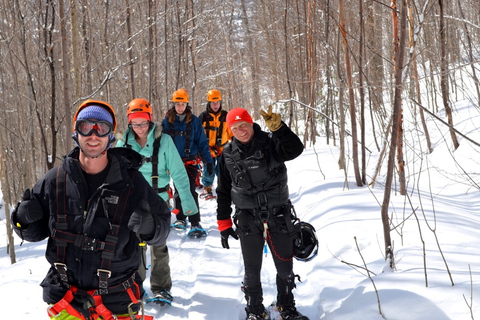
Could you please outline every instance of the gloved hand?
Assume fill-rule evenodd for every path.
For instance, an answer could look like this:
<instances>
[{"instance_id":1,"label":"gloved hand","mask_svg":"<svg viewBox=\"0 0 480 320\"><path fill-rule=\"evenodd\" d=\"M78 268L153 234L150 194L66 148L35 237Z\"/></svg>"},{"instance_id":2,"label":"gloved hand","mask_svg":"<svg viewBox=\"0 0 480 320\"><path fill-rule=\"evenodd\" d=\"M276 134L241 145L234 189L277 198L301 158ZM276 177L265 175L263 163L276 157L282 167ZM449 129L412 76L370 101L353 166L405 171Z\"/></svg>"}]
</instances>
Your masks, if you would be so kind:
<instances>
[{"instance_id":1,"label":"gloved hand","mask_svg":"<svg viewBox=\"0 0 480 320\"><path fill-rule=\"evenodd\" d=\"M152 215L150 211L150 207L147 201L143 199L140 204L140 205L134 212L131 216L128 222L128 226L132 231L141 235L144 240L148 240L152 238L155 231L155 222Z\"/></svg>"},{"instance_id":2,"label":"gloved hand","mask_svg":"<svg viewBox=\"0 0 480 320\"><path fill-rule=\"evenodd\" d=\"M207 163L207 171L209 175L213 175L214 173L214 164L212 163Z\"/></svg>"},{"instance_id":3,"label":"gloved hand","mask_svg":"<svg viewBox=\"0 0 480 320\"><path fill-rule=\"evenodd\" d=\"M235 231L231 227L219 233L221 233L221 241L222 247L228 249L230 248L228 242L228 237L231 236L235 239L238 240L239 238Z\"/></svg>"},{"instance_id":4,"label":"gloved hand","mask_svg":"<svg viewBox=\"0 0 480 320\"><path fill-rule=\"evenodd\" d=\"M17 227L25 227L30 224L43 218L43 211L41 206L37 199L31 195L30 189L26 189L23 194L22 199L14 210L12 214L12 219Z\"/></svg>"},{"instance_id":5,"label":"gloved hand","mask_svg":"<svg viewBox=\"0 0 480 320\"><path fill-rule=\"evenodd\" d=\"M264 119L265 122L267 127L273 132L279 129L282 125L281 115L277 113L272 113L272 107L270 104L268 107L268 111L266 112L260 109L260 113Z\"/></svg>"}]
</instances>

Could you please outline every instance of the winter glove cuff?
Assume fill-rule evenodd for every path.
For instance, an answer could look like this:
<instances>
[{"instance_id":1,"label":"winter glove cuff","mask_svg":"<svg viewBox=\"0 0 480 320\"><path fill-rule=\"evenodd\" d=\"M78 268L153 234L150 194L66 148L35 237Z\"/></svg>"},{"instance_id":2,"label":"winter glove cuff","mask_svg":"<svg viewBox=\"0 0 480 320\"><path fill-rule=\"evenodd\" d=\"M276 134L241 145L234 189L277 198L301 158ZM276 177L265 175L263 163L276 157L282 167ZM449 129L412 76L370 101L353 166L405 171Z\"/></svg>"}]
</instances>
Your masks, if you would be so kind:
<instances>
[{"instance_id":1,"label":"winter glove cuff","mask_svg":"<svg viewBox=\"0 0 480 320\"><path fill-rule=\"evenodd\" d=\"M222 220L217 220L218 229L219 231L223 231L229 228L232 228L233 224L232 219L224 219Z\"/></svg>"}]
</instances>

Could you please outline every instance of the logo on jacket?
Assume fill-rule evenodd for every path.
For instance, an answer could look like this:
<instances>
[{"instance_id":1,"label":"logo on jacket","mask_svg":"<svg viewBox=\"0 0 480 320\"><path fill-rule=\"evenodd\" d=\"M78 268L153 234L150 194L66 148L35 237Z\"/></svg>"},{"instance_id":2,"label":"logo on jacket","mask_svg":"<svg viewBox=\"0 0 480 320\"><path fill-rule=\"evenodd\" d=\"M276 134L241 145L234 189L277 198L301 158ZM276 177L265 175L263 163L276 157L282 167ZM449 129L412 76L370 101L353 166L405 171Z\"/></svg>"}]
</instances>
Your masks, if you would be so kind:
<instances>
[{"instance_id":1,"label":"logo on jacket","mask_svg":"<svg viewBox=\"0 0 480 320\"><path fill-rule=\"evenodd\" d=\"M116 204L114 205L118 204L119 197L114 195L110 196L105 198L109 204Z\"/></svg>"}]
</instances>

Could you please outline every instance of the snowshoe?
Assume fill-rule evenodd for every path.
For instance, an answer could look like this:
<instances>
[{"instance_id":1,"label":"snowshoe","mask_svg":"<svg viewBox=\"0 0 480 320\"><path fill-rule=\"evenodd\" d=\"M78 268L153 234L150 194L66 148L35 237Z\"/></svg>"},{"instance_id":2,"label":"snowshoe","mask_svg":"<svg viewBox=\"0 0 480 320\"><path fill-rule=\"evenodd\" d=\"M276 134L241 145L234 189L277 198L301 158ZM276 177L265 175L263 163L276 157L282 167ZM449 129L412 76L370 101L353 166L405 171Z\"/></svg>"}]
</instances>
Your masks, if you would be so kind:
<instances>
[{"instance_id":1,"label":"snowshoe","mask_svg":"<svg viewBox=\"0 0 480 320\"><path fill-rule=\"evenodd\" d=\"M207 236L207 232L202 228L200 224L196 225L192 225L191 230L187 233L188 237L193 238L199 238Z\"/></svg>"},{"instance_id":2,"label":"snowshoe","mask_svg":"<svg viewBox=\"0 0 480 320\"><path fill-rule=\"evenodd\" d=\"M187 227L186 226L186 221L182 220L176 220L170 227L173 229L180 231L185 231Z\"/></svg>"},{"instance_id":3,"label":"snowshoe","mask_svg":"<svg viewBox=\"0 0 480 320\"><path fill-rule=\"evenodd\" d=\"M285 307L276 305L276 308L280 315L282 320L309 320L309 318L305 316L304 316L296 310L295 306L285 306Z\"/></svg>"},{"instance_id":4,"label":"snowshoe","mask_svg":"<svg viewBox=\"0 0 480 320\"><path fill-rule=\"evenodd\" d=\"M162 291L158 292L154 292L154 297L146 300L146 303L150 303L151 302L156 303L162 306L163 306L166 304L171 305L172 301L173 301L173 297L168 290L164 289Z\"/></svg>"},{"instance_id":5,"label":"snowshoe","mask_svg":"<svg viewBox=\"0 0 480 320\"><path fill-rule=\"evenodd\" d=\"M246 320L270 320L271 318L269 313L266 309L262 307L263 311L256 308L252 309L248 307L245 309L247 315Z\"/></svg>"},{"instance_id":6,"label":"snowshoe","mask_svg":"<svg viewBox=\"0 0 480 320\"><path fill-rule=\"evenodd\" d=\"M205 200L211 200L216 198L216 196L211 193L202 193L198 196L202 199Z\"/></svg>"},{"instance_id":7,"label":"snowshoe","mask_svg":"<svg viewBox=\"0 0 480 320\"><path fill-rule=\"evenodd\" d=\"M249 313L246 318L246 320L269 320L271 319L267 313L265 311L263 314L259 315L253 313Z\"/></svg>"}]
</instances>

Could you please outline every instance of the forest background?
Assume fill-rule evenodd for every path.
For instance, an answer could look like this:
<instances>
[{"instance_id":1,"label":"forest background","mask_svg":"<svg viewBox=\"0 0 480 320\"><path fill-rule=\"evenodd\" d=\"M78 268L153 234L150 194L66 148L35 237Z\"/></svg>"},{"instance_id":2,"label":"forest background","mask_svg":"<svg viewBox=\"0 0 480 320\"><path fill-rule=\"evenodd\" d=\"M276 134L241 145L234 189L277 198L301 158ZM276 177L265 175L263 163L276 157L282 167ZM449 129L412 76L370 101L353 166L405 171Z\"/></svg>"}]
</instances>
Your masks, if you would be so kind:
<instances>
[{"instance_id":1,"label":"forest background","mask_svg":"<svg viewBox=\"0 0 480 320\"><path fill-rule=\"evenodd\" d=\"M452 102L465 99L478 106L480 91L477 75L478 71L480 28L480 3L476 0L239 0L38 0L0 0L0 168L1 186L6 204L15 204L25 188L30 187L72 148L72 117L79 104L89 98L104 100L113 105L119 121L118 132L126 129L126 105L133 98L144 97L153 104L155 121L160 121L169 107L171 94L178 88L187 88L194 113L198 115L205 108L207 91L215 87L222 92L224 108L245 107L258 119L258 109L274 103L286 122L305 139L306 146L313 145L319 137L340 148L339 169L345 169L345 162L352 162L357 186L374 185L376 176L367 178L365 167L367 148L364 140L366 131L373 133L375 148L382 153L378 164L388 163L382 211L386 259L392 257L389 233L388 208L391 186L398 183L399 194L405 194L403 147L402 114L404 108L409 108L421 133L426 136L425 152L433 152L423 114L443 110L446 117L439 122L449 127L452 151L459 147ZM9 209L6 205L7 232L10 237ZM10 250L12 264L15 259L12 240Z\"/></svg>"}]
</instances>

